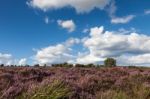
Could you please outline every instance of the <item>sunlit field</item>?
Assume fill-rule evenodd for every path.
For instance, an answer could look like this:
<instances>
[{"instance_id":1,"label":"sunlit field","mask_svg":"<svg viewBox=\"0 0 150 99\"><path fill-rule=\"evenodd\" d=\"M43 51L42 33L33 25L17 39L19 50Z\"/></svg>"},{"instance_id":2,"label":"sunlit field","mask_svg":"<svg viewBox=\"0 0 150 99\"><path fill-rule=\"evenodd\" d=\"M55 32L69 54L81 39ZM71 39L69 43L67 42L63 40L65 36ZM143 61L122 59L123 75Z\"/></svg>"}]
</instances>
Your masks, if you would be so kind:
<instances>
[{"instance_id":1,"label":"sunlit field","mask_svg":"<svg viewBox=\"0 0 150 99\"><path fill-rule=\"evenodd\" d=\"M83 67L1 67L0 70L0 98L3 99L150 99L150 69L148 68L126 67L87 67L89 68Z\"/></svg>"}]
</instances>

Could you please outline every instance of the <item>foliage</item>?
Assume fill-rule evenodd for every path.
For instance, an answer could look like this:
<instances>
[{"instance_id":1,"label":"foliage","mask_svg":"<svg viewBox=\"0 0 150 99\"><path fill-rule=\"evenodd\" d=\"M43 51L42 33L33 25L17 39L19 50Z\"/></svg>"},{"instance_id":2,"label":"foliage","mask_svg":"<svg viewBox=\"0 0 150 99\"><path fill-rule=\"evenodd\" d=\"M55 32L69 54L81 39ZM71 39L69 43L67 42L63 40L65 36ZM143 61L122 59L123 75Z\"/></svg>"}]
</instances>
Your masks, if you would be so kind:
<instances>
[{"instance_id":1,"label":"foliage","mask_svg":"<svg viewBox=\"0 0 150 99\"><path fill-rule=\"evenodd\" d=\"M60 64L52 64L52 67L68 67L69 68L74 66L71 64L69 64L65 62L66 63Z\"/></svg>"},{"instance_id":2,"label":"foliage","mask_svg":"<svg viewBox=\"0 0 150 99\"><path fill-rule=\"evenodd\" d=\"M49 84L45 84L32 89L32 93L27 94L25 93L24 93L17 97L19 99L67 99L71 94L71 92L69 88L66 84L61 81L57 80L53 81L53 82Z\"/></svg>"},{"instance_id":3,"label":"foliage","mask_svg":"<svg viewBox=\"0 0 150 99\"><path fill-rule=\"evenodd\" d=\"M39 64L35 64L34 67L40 67L40 65Z\"/></svg>"},{"instance_id":4,"label":"foliage","mask_svg":"<svg viewBox=\"0 0 150 99\"><path fill-rule=\"evenodd\" d=\"M108 58L104 61L104 65L108 67L112 67L116 66L116 60L112 58Z\"/></svg>"},{"instance_id":5,"label":"foliage","mask_svg":"<svg viewBox=\"0 0 150 99\"><path fill-rule=\"evenodd\" d=\"M0 67L4 67L4 64L1 64Z\"/></svg>"}]
</instances>

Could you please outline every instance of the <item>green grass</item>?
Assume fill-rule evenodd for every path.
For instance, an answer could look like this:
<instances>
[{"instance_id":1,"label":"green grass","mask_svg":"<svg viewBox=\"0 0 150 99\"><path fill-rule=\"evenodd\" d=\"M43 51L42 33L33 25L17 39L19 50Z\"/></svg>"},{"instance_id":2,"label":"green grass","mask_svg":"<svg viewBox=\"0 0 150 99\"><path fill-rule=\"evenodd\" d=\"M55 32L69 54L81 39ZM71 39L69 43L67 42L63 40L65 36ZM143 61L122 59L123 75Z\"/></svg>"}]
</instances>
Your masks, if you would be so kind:
<instances>
[{"instance_id":1,"label":"green grass","mask_svg":"<svg viewBox=\"0 0 150 99\"><path fill-rule=\"evenodd\" d=\"M98 94L96 99L129 99L129 98L125 93L120 91L121 92L119 92L112 90L111 90L101 93Z\"/></svg>"},{"instance_id":2,"label":"green grass","mask_svg":"<svg viewBox=\"0 0 150 99\"><path fill-rule=\"evenodd\" d=\"M68 99L68 98L71 94L71 92L68 86L66 85L61 81L55 80L57 81L52 82L54 83L44 85L39 87L35 88L32 93L24 93L17 97L16 99Z\"/></svg>"},{"instance_id":3,"label":"green grass","mask_svg":"<svg viewBox=\"0 0 150 99\"><path fill-rule=\"evenodd\" d=\"M135 85L137 86L133 86L135 87L129 90L132 90L132 94L126 94L128 93L122 90L119 91L115 90L110 90L103 92L97 94L97 99L150 99L150 88L143 85Z\"/></svg>"}]
</instances>

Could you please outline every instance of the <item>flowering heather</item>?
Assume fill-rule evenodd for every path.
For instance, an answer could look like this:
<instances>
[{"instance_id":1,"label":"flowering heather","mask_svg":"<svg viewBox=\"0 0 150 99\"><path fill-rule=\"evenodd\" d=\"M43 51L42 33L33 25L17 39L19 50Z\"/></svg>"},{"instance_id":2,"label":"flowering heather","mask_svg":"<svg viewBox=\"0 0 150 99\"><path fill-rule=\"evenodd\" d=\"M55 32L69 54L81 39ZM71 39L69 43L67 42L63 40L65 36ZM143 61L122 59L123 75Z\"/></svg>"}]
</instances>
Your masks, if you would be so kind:
<instances>
[{"instance_id":1,"label":"flowering heather","mask_svg":"<svg viewBox=\"0 0 150 99\"><path fill-rule=\"evenodd\" d=\"M75 67L68 68L60 67L9 67L4 67L0 68L0 99L150 99L150 69L148 68L139 68L119 67L91 67L89 68Z\"/></svg>"}]
</instances>

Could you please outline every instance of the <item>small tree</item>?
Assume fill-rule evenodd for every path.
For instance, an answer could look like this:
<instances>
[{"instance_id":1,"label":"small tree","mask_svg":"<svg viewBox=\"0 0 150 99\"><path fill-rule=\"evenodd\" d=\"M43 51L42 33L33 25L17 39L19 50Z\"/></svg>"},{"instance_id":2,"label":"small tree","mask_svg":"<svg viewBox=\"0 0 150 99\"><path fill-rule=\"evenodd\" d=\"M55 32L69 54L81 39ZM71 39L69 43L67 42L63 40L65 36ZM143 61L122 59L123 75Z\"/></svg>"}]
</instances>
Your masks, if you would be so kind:
<instances>
[{"instance_id":1,"label":"small tree","mask_svg":"<svg viewBox=\"0 0 150 99\"><path fill-rule=\"evenodd\" d=\"M47 64L44 64L43 67L47 67Z\"/></svg>"},{"instance_id":2,"label":"small tree","mask_svg":"<svg viewBox=\"0 0 150 99\"><path fill-rule=\"evenodd\" d=\"M84 67L95 67L95 65L91 63L92 64L88 64Z\"/></svg>"},{"instance_id":3,"label":"small tree","mask_svg":"<svg viewBox=\"0 0 150 99\"><path fill-rule=\"evenodd\" d=\"M4 67L4 64L1 64L0 67Z\"/></svg>"},{"instance_id":4,"label":"small tree","mask_svg":"<svg viewBox=\"0 0 150 99\"><path fill-rule=\"evenodd\" d=\"M116 66L116 60L113 58L108 58L104 61L104 65L108 67L112 67Z\"/></svg>"},{"instance_id":5,"label":"small tree","mask_svg":"<svg viewBox=\"0 0 150 99\"><path fill-rule=\"evenodd\" d=\"M34 67L40 67L40 65L39 64L35 64Z\"/></svg>"}]
</instances>

